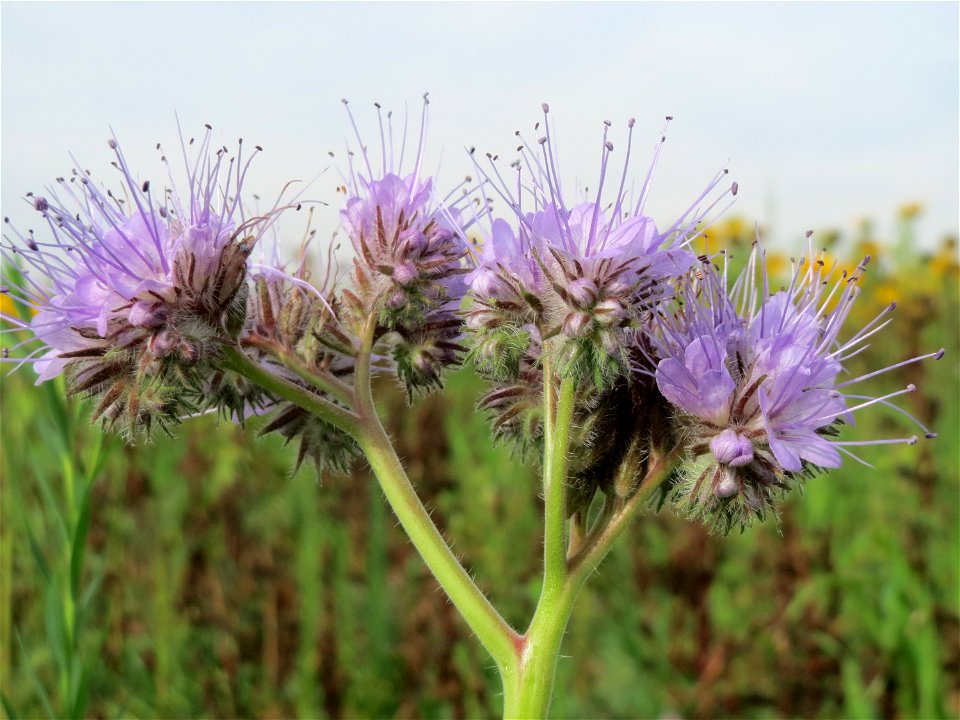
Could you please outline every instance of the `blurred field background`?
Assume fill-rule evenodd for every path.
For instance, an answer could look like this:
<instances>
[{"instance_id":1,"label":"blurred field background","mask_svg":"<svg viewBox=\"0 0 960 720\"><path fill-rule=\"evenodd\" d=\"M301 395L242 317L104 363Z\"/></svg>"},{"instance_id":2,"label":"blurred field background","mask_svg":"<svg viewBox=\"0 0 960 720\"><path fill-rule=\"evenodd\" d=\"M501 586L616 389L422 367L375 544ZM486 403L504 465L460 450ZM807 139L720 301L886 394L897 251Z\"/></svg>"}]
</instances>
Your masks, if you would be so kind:
<instances>
[{"instance_id":1,"label":"blurred field background","mask_svg":"<svg viewBox=\"0 0 960 720\"><path fill-rule=\"evenodd\" d=\"M0 494L0 688L10 717L491 717L500 712L499 682L493 668L404 538L364 467L347 477L317 477L309 466L292 475L294 449L207 417L184 424L175 438L131 448L89 426L88 409L65 401L54 383L35 389L29 368L2 379L2 482ZM855 373L945 346L945 360L912 365L873 381L866 391L877 394L914 382L921 391L905 398L905 405L940 433L939 440L862 450L876 470L853 463L810 482L803 498L793 497L776 523L720 539L665 512L640 518L582 594L565 641L552 715L557 718L714 717L946 718L960 715L958 399L958 270L955 238L922 255L914 250L913 226L919 207L904 207L897 237L876 238L867 224L856 234L818 233L817 240L851 267L865 252L874 256L850 327L859 326L892 300L899 302L894 322L849 368ZM466 563L512 624L525 625L538 595L541 519L533 468L516 464L508 449L490 446L485 419L473 409L482 386L466 371L450 377L446 394L430 396L406 411L401 392L387 394L391 427L413 480ZM916 430L895 413L861 414L857 438L904 436ZM753 225L733 217L714 230L711 244L744 250L753 238ZM772 263L785 272L789 259L773 253Z\"/></svg>"}]
</instances>

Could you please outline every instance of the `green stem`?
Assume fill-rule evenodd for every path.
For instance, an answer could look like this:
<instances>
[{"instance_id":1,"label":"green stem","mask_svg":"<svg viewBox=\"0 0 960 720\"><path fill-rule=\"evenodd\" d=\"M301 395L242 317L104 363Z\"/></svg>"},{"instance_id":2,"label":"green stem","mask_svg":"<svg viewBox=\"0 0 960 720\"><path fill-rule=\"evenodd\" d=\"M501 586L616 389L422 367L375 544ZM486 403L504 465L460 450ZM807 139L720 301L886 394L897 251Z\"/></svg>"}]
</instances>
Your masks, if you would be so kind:
<instances>
[{"instance_id":1,"label":"green stem","mask_svg":"<svg viewBox=\"0 0 960 720\"><path fill-rule=\"evenodd\" d=\"M356 364L356 406L361 422L360 430L355 436L396 516L425 563L471 629L495 660L502 676L509 677L514 671L520 638L499 614L468 574L451 550L420 500L404 469L380 420L373 401L370 380L371 374L370 359L372 351L374 323L370 320Z\"/></svg>"},{"instance_id":2,"label":"green stem","mask_svg":"<svg viewBox=\"0 0 960 720\"><path fill-rule=\"evenodd\" d=\"M562 583L566 575L566 509L565 502L570 433L573 411L574 381L569 377L562 380L555 396L550 360L544 359L544 453L543 476L544 512L544 579L543 590Z\"/></svg>"},{"instance_id":3,"label":"green stem","mask_svg":"<svg viewBox=\"0 0 960 720\"><path fill-rule=\"evenodd\" d=\"M562 583L545 589L541 594L533 619L523 638L518 666L514 674L504 677L504 718L512 720L521 719L546 718L552 697L557 665L563 637L583 578L567 577Z\"/></svg>"},{"instance_id":4,"label":"green stem","mask_svg":"<svg viewBox=\"0 0 960 720\"><path fill-rule=\"evenodd\" d=\"M353 413L286 379L274 375L236 348L228 347L223 349L224 367L243 376L276 395L293 403L355 437L359 432L358 418Z\"/></svg>"},{"instance_id":5,"label":"green stem","mask_svg":"<svg viewBox=\"0 0 960 720\"><path fill-rule=\"evenodd\" d=\"M353 398L353 389L350 385L326 372L313 370L304 365L295 355L285 349L278 343L260 337L249 337L242 343L246 346L252 346L268 354L301 379L345 404L350 404Z\"/></svg>"},{"instance_id":6,"label":"green stem","mask_svg":"<svg viewBox=\"0 0 960 720\"><path fill-rule=\"evenodd\" d=\"M631 495L615 504L610 513L603 516L601 522L581 548L569 561L570 576L581 583L596 568L609 552L616 540L640 510L648 497L664 482L678 462L679 452L675 450L665 456L652 460L645 476Z\"/></svg>"},{"instance_id":7,"label":"green stem","mask_svg":"<svg viewBox=\"0 0 960 720\"><path fill-rule=\"evenodd\" d=\"M580 585L570 584L567 571L566 504L566 488L571 425L573 416L575 383L572 378L563 378L556 389L550 358L544 357L544 449L543 476L544 514L544 576L536 611L523 640L518 666L514 674L504 678L504 717L509 718L540 718L546 716L551 698L561 643Z\"/></svg>"},{"instance_id":8,"label":"green stem","mask_svg":"<svg viewBox=\"0 0 960 720\"><path fill-rule=\"evenodd\" d=\"M644 478L632 494L611 507L604 509L604 513L583 544L569 561L562 581L545 582L537 608L529 628L523 637L518 667L513 675L504 678L504 718L546 718L549 709L563 636L580 589L651 494L666 478L676 462L676 452L664 457L653 462Z\"/></svg>"}]
</instances>

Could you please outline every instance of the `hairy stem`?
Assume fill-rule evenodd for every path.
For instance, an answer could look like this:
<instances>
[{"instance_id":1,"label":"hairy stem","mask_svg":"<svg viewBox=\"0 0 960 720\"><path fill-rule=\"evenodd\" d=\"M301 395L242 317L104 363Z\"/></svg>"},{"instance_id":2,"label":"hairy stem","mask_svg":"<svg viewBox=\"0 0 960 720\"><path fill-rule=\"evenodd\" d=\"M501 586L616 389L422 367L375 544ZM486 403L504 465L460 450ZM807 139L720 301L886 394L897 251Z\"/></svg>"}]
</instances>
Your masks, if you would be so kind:
<instances>
[{"instance_id":1,"label":"hairy stem","mask_svg":"<svg viewBox=\"0 0 960 720\"><path fill-rule=\"evenodd\" d=\"M495 660L502 676L506 678L514 675L520 638L505 621L478 587L453 553L420 500L404 469L380 420L373 401L370 382L370 362L373 340L373 323L371 319L358 356L356 374L356 408L361 420L360 430L355 437L368 460L389 503L411 541L432 573L471 629Z\"/></svg>"},{"instance_id":2,"label":"hairy stem","mask_svg":"<svg viewBox=\"0 0 960 720\"><path fill-rule=\"evenodd\" d=\"M254 336L243 339L243 345L255 347L268 354L307 383L345 404L351 404L354 394L353 388L348 384L327 372L316 371L308 367L297 357L278 343L264 338Z\"/></svg>"},{"instance_id":3,"label":"hairy stem","mask_svg":"<svg viewBox=\"0 0 960 720\"><path fill-rule=\"evenodd\" d=\"M566 487L570 434L573 410L574 382L571 378L565 378L561 381L559 389L555 392L549 359L544 361L544 415L545 419L544 434L543 488L544 504L544 589L551 585L562 583L566 574Z\"/></svg>"},{"instance_id":4,"label":"hairy stem","mask_svg":"<svg viewBox=\"0 0 960 720\"><path fill-rule=\"evenodd\" d=\"M579 587L574 587L567 581L566 490L570 436L573 413L575 384L572 378L563 378L556 388L550 358L544 358L544 446L543 477L544 512L544 574L540 597L531 623L522 639L522 648L516 675L510 678L504 678L504 708L506 718L545 717L551 700L560 645Z\"/></svg>"},{"instance_id":5,"label":"hairy stem","mask_svg":"<svg viewBox=\"0 0 960 720\"><path fill-rule=\"evenodd\" d=\"M532 622L524 636L519 663L516 674L505 680L505 718L545 718L549 710L558 660L564 633L574 606L577 595L591 573L602 560L650 495L666 479L678 459L675 452L666 457L653 461L645 477L629 497L606 505L600 518L584 540L578 540L579 550L575 550L560 581L545 582Z\"/></svg>"},{"instance_id":6,"label":"hairy stem","mask_svg":"<svg viewBox=\"0 0 960 720\"><path fill-rule=\"evenodd\" d=\"M616 540L640 510L646 500L665 481L676 465L679 459L679 452L675 450L662 457L652 460L646 474L635 490L627 498L616 503L607 515L607 507L597 527L593 529L579 551L569 561L570 576L581 583L595 569L608 553Z\"/></svg>"},{"instance_id":7,"label":"hairy stem","mask_svg":"<svg viewBox=\"0 0 960 720\"><path fill-rule=\"evenodd\" d=\"M245 377L265 389L280 397L293 403L344 431L356 438L360 430L359 419L355 414L306 389L284 378L279 377L268 371L237 348L227 347L223 349L224 367Z\"/></svg>"}]
</instances>

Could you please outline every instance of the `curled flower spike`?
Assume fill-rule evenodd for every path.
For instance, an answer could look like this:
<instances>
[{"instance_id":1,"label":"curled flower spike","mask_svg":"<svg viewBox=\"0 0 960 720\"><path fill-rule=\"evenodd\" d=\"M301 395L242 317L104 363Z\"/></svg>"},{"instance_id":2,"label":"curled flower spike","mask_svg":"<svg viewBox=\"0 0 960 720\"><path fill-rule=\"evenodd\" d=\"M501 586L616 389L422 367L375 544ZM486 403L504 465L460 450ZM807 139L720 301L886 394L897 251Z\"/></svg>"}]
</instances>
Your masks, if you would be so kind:
<instances>
[{"instance_id":1,"label":"curled flower spike","mask_svg":"<svg viewBox=\"0 0 960 720\"><path fill-rule=\"evenodd\" d=\"M700 233L703 220L727 193L722 193L704 208L701 204L725 178L726 169L719 172L691 206L669 226L661 230L645 210L654 172L666 135L660 134L649 169L637 194L631 200L626 189L632 151L634 120L630 120L621 170L613 171L614 144L609 138L610 123L605 121L600 146L600 168L596 193L575 203L563 189L548 107L544 104L543 135L531 146L518 131L520 159L512 164L516 177L511 183L502 174L494 156L488 155L490 170L481 170L488 184L510 208L517 222L516 231L502 221L494 222L469 278L477 302L469 317L470 327L486 334L534 323L546 338L560 336L559 348L566 372L583 373L603 388L626 369L631 326L639 322L643 314L671 295L670 281L684 273L696 259L687 246ZM735 183L727 192L736 193Z\"/></svg>"},{"instance_id":2,"label":"curled flower spike","mask_svg":"<svg viewBox=\"0 0 960 720\"><path fill-rule=\"evenodd\" d=\"M248 321L239 343L272 375L309 390L316 391L284 363L291 360L303 371L334 378L341 382L351 379L355 370L353 339L343 328L343 307L337 295L338 270L335 255L338 246L332 243L328 246L324 270L317 279L313 278L307 264L308 250L315 231L310 229L309 222L297 258L291 263L284 263L279 256L279 238L273 235L259 244L259 252L250 266L251 291L248 306ZM318 471L346 472L359 452L355 442L348 434L296 405L261 392L257 397L257 387L248 387L243 378L231 377L245 412L274 413L259 433L277 432L288 441L298 440L297 468L309 457ZM327 396L326 401L344 407L343 400Z\"/></svg>"},{"instance_id":3,"label":"curled flower spike","mask_svg":"<svg viewBox=\"0 0 960 720\"><path fill-rule=\"evenodd\" d=\"M5 321L32 334L22 345L30 349L20 361L33 362L40 383L67 371L72 392L101 397L94 416L133 427L149 426L154 419L164 426L203 403L197 392L207 371L206 364L223 342L237 336L245 316L247 259L257 239L274 217L247 217L241 199L242 184L258 148L245 160L241 140L235 154L212 146L209 125L192 159L187 155L195 140L182 143L186 182L166 189L135 178L116 139L109 139L123 183L119 194L98 187L87 172L76 168L69 179L62 178L43 196L31 196L33 204L49 227L49 239L37 240L31 230L27 237L13 229L3 250L9 277L4 283L12 297L30 310L30 320L4 315Z\"/></svg>"},{"instance_id":4,"label":"curled flower spike","mask_svg":"<svg viewBox=\"0 0 960 720\"><path fill-rule=\"evenodd\" d=\"M434 197L433 180L422 171L426 138L429 102L425 94L418 140L410 168L406 167L407 126L404 122L399 152L395 147L392 113L387 112L385 123L381 107L377 104L380 133L380 163L375 159L362 139L348 104L344 101L359 144L359 156L348 150L349 167L343 188L347 196L340 223L356 250L356 286L362 289L364 310L377 309L384 325L391 329L416 326L428 313L457 306L463 295L463 259L467 252L466 233L475 220L465 211L470 202L469 193L454 198L461 185L440 202Z\"/></svg>"},{"instance_id":5,"label":"curled flower spike","mask_svg":"<svg viewBox=\"0 0 960 720\"><path fill-rule=\"evenodd\" d=\"M650 337L657 387L677 411L677 420L687 433L689 452L695 459L675 495L692 515L703 517L723 532L774 509L774 500L794 483L819 470L838 467L848 446L917 441L917 437L849 442L836 440L841 424L852 423L855 412L916 389L912 385L884 397L868 398L844 392L844 388L906 364L942 355L942 351L925 355L842 382L843 361L862 350L867 339L887 324L890 307L845 342L839 339L843 325L859 293L857 284L870 258L866 259L850 274L835 275L812 250L796 265L788 288L771 293L766 276L763 251L755 244L747 267L728 293L725 281L708 262L685 283L676 310L659 314ZM917 423L927 437L935 436L913 417L897 408Z\"/></svg>"},{"instance_id":6,"label":"curled flower spike","mask_svg":"<svg viewBox=\"0 0 960 720\"><path fill-rule=\"evenodd\" d=\"M455 314L463 298L467 231L487 209L476 209L470 177L441 199L434 196L433 179L423 173L429 102L425 94L418 139L412 159L407 157L407 129L405 121L398 151L391 112L385 114L377 103L380 135L379 161L364 143L348 105L344 100L359 146L359 155L348 150L349 166L342 189L347 196L340 222L355 249L353 288L344 291L346 315L357 337L370 314L377 318L376 340L390 346L380 350L393 359L393 369L412 397L413 391L439 387L442 370L460 362L463 349L459 342L462 322Z\"/></svg>"}]
</instances>

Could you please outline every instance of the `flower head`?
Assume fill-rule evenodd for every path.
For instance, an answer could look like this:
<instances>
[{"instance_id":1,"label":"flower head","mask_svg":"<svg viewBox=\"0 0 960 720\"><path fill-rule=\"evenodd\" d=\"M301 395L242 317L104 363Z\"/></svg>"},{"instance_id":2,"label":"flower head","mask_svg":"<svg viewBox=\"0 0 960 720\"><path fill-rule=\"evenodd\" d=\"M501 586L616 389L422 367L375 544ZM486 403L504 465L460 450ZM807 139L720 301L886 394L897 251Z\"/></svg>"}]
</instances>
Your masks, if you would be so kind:
<instances>
[{"instance_id":1,"label":"flower head","mask_svg":"<svg viewBox=\"0 0 960 720\"><path fill-rule=\"evenodd\" d=\"M839 467L846 446L916 441L916 436L904 439L849 442L836 440L841 423L852 424L854 412L914 389L913 385L887 396L875 398L849 394L844 388L893 368L842 381L843 361L862 350L864 341L887 323L882 321L892 306L848 340L840 341L843 325L859 293L858 282L867 265L867 259L850 274L844 273L831 284L831 271L813 251L796 265L788 288L770 292L761 249L756 245L747 267L728 294L725 281L708 262L686 281L675 311L659 314L650 339L657 387L674 408L688 436L690 452L696 459L678 495L694 515L709 517L722 531L764 514L790 482L821 469ZM897 366L940 355L943 351L905 361ZM928 437L934 436L918 423Z\"/></svg>"},{"instance_id":2,"label":"flower head","mask_svg":"<svg viewBox=\"0 0 960 720\"><path fill-rule=\"evenodd\" d=\"M62 178L44 195L31 195L33 205L47 223L50 238L44 240L12 230L17 242L6 237L6 290L32 312L29 320L4 314L5 320L32 333L26 344L34 347L22 360L34 363L40 383L68 370L73 391L103 396L96 413L114 422L124 413L132 426L150 416L171 422L184 409L175 385L195 382L203 362L214 355L222 339L236 336L242 326L245 311L247 258L265 223L259 218L247 218L239 194L251 159L242 158L242 142L235 156L225 148L212 149L209 125L194 158L188 161L185 142L186 184L163 189L135 177L115 139L108 140L124 185L119 193L99 188L87 171L76 169L69 179ZM176 368L176 381L169 374Z\"/></svg>"},{"instance_id":3,"label":"flower head","mask_svg":"<svg viewBox=\"0 0 960 720\"><path fill-rule=\"evenodd\" d=\"M637 196L630 198L627 187L634 121L630 119L622 170L612 171L613 143L609 138L610 123L605 121L601 144L600 171L595 194L573 201L561 183L548 106L544 105L543 134L533 146L521 138L520 159L513 163L517 183L507 183L496 163L497 157L488 155L491 168L485 175L488 183L512 211L517 224L515 231L503 221L495 221L476 261L476 268L469 277L477 303L470 316L471 328L495 333L504 326L538 325L546 336L561 336L561 353L569 370L584 369L602 386L626 368L629 328L671 293L671 280L683 274L696 259L687 246L702 231L701 222L726 193L704 208L699 205L726 176L726 169L717 174L699 197L675 222L661 229L646 212L646 202L665 135L659 137L650 167ZM736 193L736 183L728 191Z\"/></svg>"},{"instance_id":4,"label":"flower head","mask_svg":"<svg viewBox=\"0 0 960 720\"><path fill-rule=\"evenodd\" d=\"M411 168L405 167L406 126L399 152L395 152L392 113L387 112L385 124L380 106L376 105L380 122L380 164L363 142L351 113L350 117L359 145L359 155L348 152L350 163L343 188L348 198L341 213L341 224L357 253L357 285L364 288L367 304L376 305L384 324L392 329L401 326L415 327L428 313L457 305L464 294L463 259L466 254L466 231L474 219L465 219L461 207L462 197L448 203L455 191L439 202L435 196L432 178L423 174L428 101L425 95L419 137Z\"/></svg>"},{"instance_id":5,"label":"flower head","mask_svg":"<svg viewBox=\"0 0 960 720\"><path fill-rule=\"evenodd\" d=\"M405 385L411 398L415 391L440 386L441 371L460 362L463 349L459 343L463 321L455 314L467 289L464 280L468 230L487 209L474 210L470 177L441 198L435 194L433 179L423 173L429 100L425 94L416 149L411 160L407 156L407 130L405 122L398 151L395 143L392 112L385 115L377 103L380 134L380 154L372 153L364 143L348 105L344 100L359 146L359 153L348 152L349 165L341 189L347 196L340 221L355 250L353 288L344 288L345 316L355 335L360 336L370 315L376 319L375 339L380 343L378 360L392 359L392 370Z\"/></svg>"}]
</instances>

